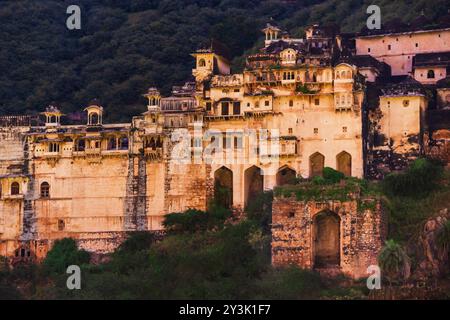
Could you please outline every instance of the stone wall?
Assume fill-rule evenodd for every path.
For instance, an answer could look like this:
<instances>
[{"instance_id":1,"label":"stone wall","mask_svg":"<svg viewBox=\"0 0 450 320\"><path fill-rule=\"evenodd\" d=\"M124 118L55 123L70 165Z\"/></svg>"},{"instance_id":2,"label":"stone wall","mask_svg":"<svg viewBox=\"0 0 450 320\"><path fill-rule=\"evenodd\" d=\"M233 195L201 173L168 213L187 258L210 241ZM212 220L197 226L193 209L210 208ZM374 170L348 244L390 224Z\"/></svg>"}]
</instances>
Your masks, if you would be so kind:
<instances>
[{"instance_id":1,"label":"stone wall","mask_svg":"<svg viewBox=\"0 0 450 320\"><path fill-rule=\"evenodd\" d=\"M338 253L340 262L335 265L320 266L321 269L335 269L354 278L366 277L368 266L377 264L377 257L385 238L386 232L384 215L380 200L375 199L357 198L344 201L336 200L322 201L299 201L292 197L288 198L276 197L273 202L272 223L272 262L274 266L293 264L306 269L318 269L316 262L316 249L320 244L317 240L318 229L317 222L319 215L325 212L330 212L339 218L339 244Z\"/></svg>"}]
</instances>

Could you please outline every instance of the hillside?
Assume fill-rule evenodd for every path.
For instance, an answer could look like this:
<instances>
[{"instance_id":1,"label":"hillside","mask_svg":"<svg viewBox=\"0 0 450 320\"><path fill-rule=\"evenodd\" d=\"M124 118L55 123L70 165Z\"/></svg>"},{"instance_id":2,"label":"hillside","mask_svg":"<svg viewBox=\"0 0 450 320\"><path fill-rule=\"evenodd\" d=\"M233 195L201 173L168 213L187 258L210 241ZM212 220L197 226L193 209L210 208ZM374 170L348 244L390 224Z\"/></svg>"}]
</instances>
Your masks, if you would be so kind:
<instances>
[{"instance_id":1,"label":"hillside","mask_svg":"<svg viewBox=\"0 0 450 320\"><path fill-rule=\"evenodd\" d=\"M272 17L296 36L300 35L304 26L313 23L338 23L344 32L357 31L365 24L366 17L365 10L374 1L360 0L308 0L286 1L238 0L79 0L75 2L82 7L82 30L70 32L65 26L67 6L75 3L67 0L18 1L2 1L0 15L0 114L19 114L39 112L52 101L59 103L65 113L77 112L91 99L98 98L106 108L108 121L128 121L131 116L144 111L145 103L142 94L150 85L160 87L164 93L168 93L172 85L181 83L189 77L193 64L192 57L188 54L209 38L218 39L229 47L234 59L235 71L242 67L242 56L260 46L262 38L260 30L266 21ZM394 19L410 21L423 11L429 18L436 19L447 13L447 0L424 1L405 0L395 1L382 0L376 2L382 9L382 21Z\"/></svg>"}]
</instances>

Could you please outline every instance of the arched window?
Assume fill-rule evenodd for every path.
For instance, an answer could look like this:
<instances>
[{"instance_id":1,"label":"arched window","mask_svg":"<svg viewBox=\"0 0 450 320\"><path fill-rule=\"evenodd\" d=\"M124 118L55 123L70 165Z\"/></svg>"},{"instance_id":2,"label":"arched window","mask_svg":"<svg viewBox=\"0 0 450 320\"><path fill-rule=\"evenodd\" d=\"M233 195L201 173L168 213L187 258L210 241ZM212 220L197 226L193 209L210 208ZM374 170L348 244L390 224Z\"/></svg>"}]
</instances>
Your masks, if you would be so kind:
<instances>
[{"instance_id":1,"label":"arched window","mask_svg":"<svg viewBox=\"0 0 450 320\"><path fill-rule=\"evenodd\" d=\"M41 198L49 198L50 196L50 186L48 182L43 182L40 187L40 194Z\"/></svg>"},{"instance_id":2,"label":"arched window","mask_svg":"<svg viewBox=\"0 0 450 320\"><path fill-rule=\"evenodd\" d=\"M11 195L19 195L20 193L20 187L18 182L13 182L11 185Z\"/></svg>"},{"instance_id":3,"label":"arched window","mask_svg":"<svg viewBox=\"0 0 450 320\"><path fill-rule=\"evenodd\" d=\"M435 74L434 70L428 70L427 74L427 78L429 79L433 79L435 78Z\"/></svg>"},{"instance_id":4,"label":"arched window","mask_svg":"<svg viewBox=\"0 0 450 320\"><path fill-rule=\"evenodd\" d=\"M199 62L199 67L205 67L206 65L206 63L204 59L200 59Z\"/></svg>"}]
</instances>

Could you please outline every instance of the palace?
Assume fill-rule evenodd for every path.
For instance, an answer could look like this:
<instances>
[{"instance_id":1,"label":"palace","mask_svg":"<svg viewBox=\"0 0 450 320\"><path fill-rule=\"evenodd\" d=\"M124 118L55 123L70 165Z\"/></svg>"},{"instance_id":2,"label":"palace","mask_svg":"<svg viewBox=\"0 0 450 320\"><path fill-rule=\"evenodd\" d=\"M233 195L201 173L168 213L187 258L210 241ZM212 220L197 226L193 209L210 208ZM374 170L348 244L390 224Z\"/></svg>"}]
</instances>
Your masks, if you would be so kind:
<instances>
[{"instance_id":1,"label":"palace","mask_svg":"<svg viewBox=\"0 0 450 320\"><path fill-rule=\"evenodd\" d=\"M40 118L25 116L0 116L0 254L18 260L43 258L55 239L70 237L76 239L80 247L99 253L111 252L121 242L127 232L139 230L160 231L165 214L193 208L204 210L213 197L235 210L242 210L259 192L321 174L324 167L331 167L349 176L380 179L387 173L403 169L409 162L424 154L448 163L450 131L450 25L443 23L431 29L421 30L414 23L406 29L392 28L350 35L339 33L337 28L314 25L307 28L305 38L293 38L272 21L264 27L265 43L258 53L248 56L243 73L231 73L230 58L226 48L214 40L192 54L195 59L192 81L173 88L171 97L162 97L155 87L147 91L148 110L128 123L103 124L104 109L98 101L92 101L85 109L85 123L61 125L62 112L56 103L43 110Z\"/></svg>"}]
</instances>

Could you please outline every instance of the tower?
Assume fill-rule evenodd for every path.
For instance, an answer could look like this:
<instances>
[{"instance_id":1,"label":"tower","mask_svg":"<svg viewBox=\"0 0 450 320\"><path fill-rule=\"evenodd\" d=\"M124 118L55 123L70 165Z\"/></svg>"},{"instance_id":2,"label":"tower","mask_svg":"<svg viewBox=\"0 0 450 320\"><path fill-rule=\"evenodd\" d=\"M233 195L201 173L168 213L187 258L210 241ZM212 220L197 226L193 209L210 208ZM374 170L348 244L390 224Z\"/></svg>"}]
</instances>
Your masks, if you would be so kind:
<instances>
[{"instance_id":1,"label":"tower","mask_svg":"<svg viewBox=\"0 0 450 320\"><path fill-rule=\"evenodd\" d=\"M265 40L265 45L266 47L270 45L273 41L278 41L279 39L278 37L282 30L275 24L273 20L272 20L268 23L267 23L265 28L263 29L262 30L263 34L264 32L266 37Z\"/></svg>"},{"instance_id":2,"label":"tower","mask_svg":"<svg viewBox=\"0 0 450 320\"><path fill-rule=\"evenodd\" d=\"M46 117L45 126L48 127L56 127L60 125L60 119L63 115L59 109L55 104L51 104L46 108L45 112L40 113Z\"/></svg>"},{"instance_id":3,"label":"tower","mask_svg":"<svg viewBox=\"0 0 450 320\"><path fill-rule=\"evenodd\" d=\"M90 126L101 126L102 124L103 112L103 108L96 99L95 99L88 104L90 105L83 110L87 112L87 120L88 118L87 125Z\"/></svg>"},{"instance_id":4,"label":"tower","mask_svg":"<svg viewBox=\"0 0 450 320\"><path fill-rule=\"evenodd\" d=\"M222 44L212 39L207 45L198 50L192 54L196 59L196 67L193 71L193 74L196 79L197 83L205 80L210 76L218 74L222 75L226 75L230 74L230 56L227 48Z\"/></svg>"},{"instance_id":5,"label":"tower","mask_svg":"<svg viewBox=\"0 0 450 320\"><path fill-rule=\"evenodd\" d=\"M151 87L147 90L149 91L143 96L146 97L148 100L148 111L158 111L159 109L160 102L161 96L159 90L158 91L155 87Z\"/></svg>"}]
</instances>

